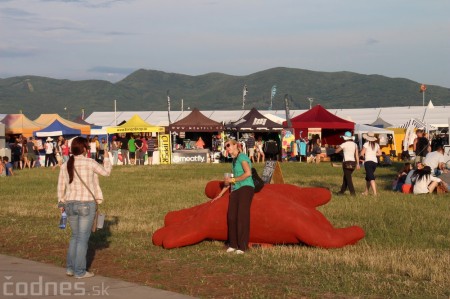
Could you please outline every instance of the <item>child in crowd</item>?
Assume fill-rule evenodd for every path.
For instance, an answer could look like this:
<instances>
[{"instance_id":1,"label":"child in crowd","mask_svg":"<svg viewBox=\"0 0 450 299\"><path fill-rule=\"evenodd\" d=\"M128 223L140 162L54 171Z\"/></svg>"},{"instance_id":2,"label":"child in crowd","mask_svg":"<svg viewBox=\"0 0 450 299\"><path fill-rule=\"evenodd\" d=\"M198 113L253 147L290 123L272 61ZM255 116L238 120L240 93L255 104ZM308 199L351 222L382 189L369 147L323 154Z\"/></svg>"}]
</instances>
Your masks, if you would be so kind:
<instances>
[{"instance_id":1,"label":"child in crowd","mask_svg":"<svg viewBox=\"0 0 450 299\"><path fill-rule=\"evenodd\" d=\"M4 155L2 163L2 167L1 171L0 176L14 176L13 167L13 165L10 161L9 163L9 159L6 155L5 157Z\"/></svg>"},{"instance_id":2,"label":"child in crowd","mask_svg":"<svg viewBox=\"0 0 450 299\"><path fill-rule=\"evenodd\" d=\"M405 183L406 179L406 178L411 170L412 170L412 166L411 163L408 162L404 164L403 168L399 172L396 179L396 183L394 187L394 191L397 191L402 192L402 188Z\"/></svg>"}]
</instances>

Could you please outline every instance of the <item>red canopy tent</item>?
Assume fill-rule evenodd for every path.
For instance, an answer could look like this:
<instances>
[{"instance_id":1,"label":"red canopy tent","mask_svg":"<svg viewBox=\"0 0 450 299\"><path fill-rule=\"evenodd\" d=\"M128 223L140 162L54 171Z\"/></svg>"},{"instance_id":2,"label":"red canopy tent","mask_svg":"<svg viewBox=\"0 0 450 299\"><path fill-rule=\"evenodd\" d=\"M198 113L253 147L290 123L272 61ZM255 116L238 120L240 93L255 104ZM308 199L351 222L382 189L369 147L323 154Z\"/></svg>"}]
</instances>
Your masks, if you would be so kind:
<instances>
[{"instance_id":1,"label":"red canopy tent","mask_svg":"<svg viewBox=\"0 0 450 299\"><path fill-rule=\"evenodd\" d=\"M335 144L339 144L343 141L338 137L346 131L353 131L354 129L355 123L350 121L345 120L331 113L320 105L316 105L311 109L291 119L292 126L295 130L295 135L297 139L300 135L307 138L307 132L312 128L321 130L322 143ZM284 127L288 126L286 121L282 123Z\"/></svg>"}]
</instances>

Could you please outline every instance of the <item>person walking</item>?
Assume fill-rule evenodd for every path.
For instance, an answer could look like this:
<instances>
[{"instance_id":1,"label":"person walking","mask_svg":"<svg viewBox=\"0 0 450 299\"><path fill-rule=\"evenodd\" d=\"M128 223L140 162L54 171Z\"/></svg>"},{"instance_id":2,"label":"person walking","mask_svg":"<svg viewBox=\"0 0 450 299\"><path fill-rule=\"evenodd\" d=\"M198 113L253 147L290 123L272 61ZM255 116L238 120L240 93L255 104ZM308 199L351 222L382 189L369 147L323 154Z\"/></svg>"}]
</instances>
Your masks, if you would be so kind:
<instances>
[{"instance_id":1,"label":"person walking","mask_svg":"<svg viewBox=\"0 0 450 299\"><path fill-rule=\"evenodd\" d=\"M248 245L250 234L250 209L254 193L254 186L251 169L252 165L250 160L247 155L241 152L236 141L237 140L229 140L225 146L227 153L233 158L232 169L233 177L231 178L227 177L224 183L229 185L231 189L227 216L228 228L228 237L229 247L226 252L230 253L242 254L248 249Z\"/></svg>"},{"instance_id":2,"label":"person walking","mask_svg":"<svg viewBox=\"0 0 450 299\"><path fill-rule=\"evenodd\" d=\"M366 140L361 151L360 156L364 157L364 167L366 172L366 176L365 178L366 182L366 186L365 191L361 194L368 195L371 187L374 195L377 196L377 191L375 179L375 175L374 174L378 164L378 157L381 156L381 152L379 144L377 142L378 139L375 136L373 132L368 132L367 134L363 134L362 138Z\"/></svg>"},{"instance_id":3,"label":"person walking","mask_svg":"<svg viewBox=\"0 0 450 299\"><path fill-rule=\"evenodd\" d=\"M348 188L352 196L356 196L356 194L353 183L352 178L352 174L355 169L360 169L359 161L358 146L354 141L354 137L351 132L348 131L340 138L344 138L345 142L338 146L335 152L336 153L343 151L343 182L341 186L341 190L335 194L338 195L344 195L347 188Z\"/></svg>"},{"instance_id":4,"label":"person walking","mask_svg":"<svg viewBox=\"0 0 450 299\"><path fill-rule=\"evenodd\" d=\"M67 254L66 271L66 275L78 278L86 278L93 277L94 274L86 271L86 257L88 246L88 242L96 211L96 203L100 204L104 198L99 185L98 175L109 176L111 172L112 166L109 159L109 155L105 152L104 165L100 164L93 159L86 157L90 145L87 139L83 137L75 137L71 144L71 149L72 155L67 162L62 165L59 173L57 190L58 204L61 213L65 211L68 217L68 222L71 228L71 237Z\"/></svg>"}]
</instances>

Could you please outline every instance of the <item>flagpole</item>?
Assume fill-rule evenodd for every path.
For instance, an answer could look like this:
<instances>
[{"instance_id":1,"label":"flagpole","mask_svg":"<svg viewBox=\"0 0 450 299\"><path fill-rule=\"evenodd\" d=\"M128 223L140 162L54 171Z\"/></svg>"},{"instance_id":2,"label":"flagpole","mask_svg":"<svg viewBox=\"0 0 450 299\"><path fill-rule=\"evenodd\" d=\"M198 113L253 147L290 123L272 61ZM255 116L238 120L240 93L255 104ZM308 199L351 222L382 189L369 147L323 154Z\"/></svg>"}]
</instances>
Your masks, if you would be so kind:
<instances>
[{"instance_id":1,"label":"flagpole","mask_svg":"<svg viewBox=\"0 0 450 299\"><path fill-rule=\"evenodd\" d=\"M116 100L114 100L114 112L115 126L117 126L117 111Z\"/></svg>"},{"instance_id":2,"label":"flagpole","mask_svg":"<svg viewBox=\"0 0 450 299\"><path fill-rule=\"evenodd\" d=\"M423 105L424 107L425 97L425 91L423 91Z\"/></svg>"},{"instance_id":3,"label":"flagpole","mask_svg":"<svg viewBox=\"0 0 450 299\"><path fill-rule=\"evenodd\" d=\"M247 91L248 93L247 85L244 85L243 91L242 106L242 110L246 109L245 108L245 102Z\"/></svg>"}]
</instances>

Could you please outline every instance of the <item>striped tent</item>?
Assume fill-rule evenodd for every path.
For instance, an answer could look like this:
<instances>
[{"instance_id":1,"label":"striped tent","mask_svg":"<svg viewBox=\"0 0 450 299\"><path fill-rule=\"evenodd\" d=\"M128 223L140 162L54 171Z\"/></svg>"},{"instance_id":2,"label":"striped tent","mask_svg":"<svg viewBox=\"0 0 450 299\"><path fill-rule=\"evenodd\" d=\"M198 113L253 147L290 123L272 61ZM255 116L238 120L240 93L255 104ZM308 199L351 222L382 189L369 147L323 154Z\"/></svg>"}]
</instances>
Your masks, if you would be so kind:
<instances>
[{"instance_id":1,"label":"striped tent","mask_svg":"<svg viewBox=\"0 0 450 299\"><path fill-rule=\"evenodd\" d=\"M411 118L410 120L400 126L402 128L408 129L411 125L412 126L416 129L420 129L418 128L424 129L427 133L430 131L436 131L437 129L437 128L433 126L423 122L416 118Z\"/></svg>"}]
</instances>

